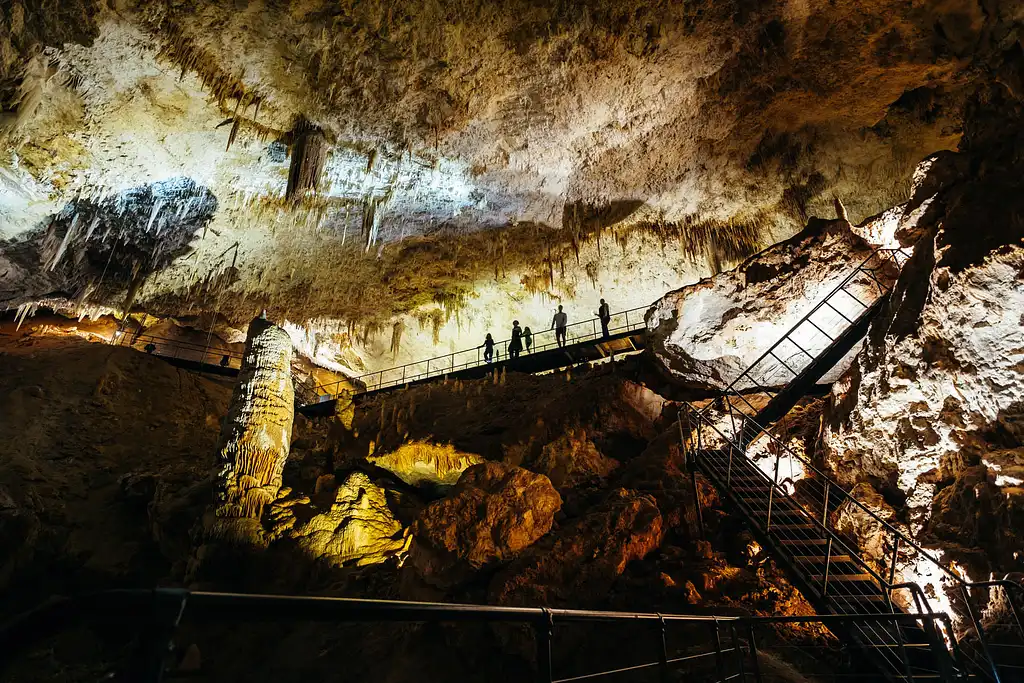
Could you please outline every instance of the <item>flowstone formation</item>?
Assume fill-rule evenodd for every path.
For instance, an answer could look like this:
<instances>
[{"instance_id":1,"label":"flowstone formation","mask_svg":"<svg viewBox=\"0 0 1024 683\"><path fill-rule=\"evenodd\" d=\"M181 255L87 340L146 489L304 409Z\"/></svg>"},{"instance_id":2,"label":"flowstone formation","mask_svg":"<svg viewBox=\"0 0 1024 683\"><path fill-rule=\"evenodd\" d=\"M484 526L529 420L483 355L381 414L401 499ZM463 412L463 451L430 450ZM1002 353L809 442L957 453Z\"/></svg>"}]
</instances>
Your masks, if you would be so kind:
<instances>
[{"instance_id":1,"label":"flowstone formation","mask_svg":"<svg viewBox=\"0 0 1024 683\"><path fill-rule=\"evenodd\" d=\"M948 180L916 226L917 244L886 310L873 322L864 351L835 389L823 436L826 462L842 483L853 484L878 507L895 510L920 539L941 549L976 581L1024 568L1024 540L1019 533L1024 515L1024 411L1024 316L1024 187L1021 183L1023 151L1021 105L999 87L978 92L962 152L933 170ZM915 567L907 567L905 577L914 580Z\"/></svg>"},{"instance_id":2,"label":"flowstone formation","mask_svg":"<svg viewBox=\"0 0 1024 683\"><path fill-rule=\"evenodd\" d=\"M307 496L279 501L268 514L276 535L288 535L313 560L323 560L327 566L362 566L382 563L394 558L401 558L408 549L411 538L403 532L403 527L390 510L387 492L362 472L352 472L333 493L333 501L327 510L300 520L295 513L295 505L311 502Z\"/></svg>"}]
</instances>

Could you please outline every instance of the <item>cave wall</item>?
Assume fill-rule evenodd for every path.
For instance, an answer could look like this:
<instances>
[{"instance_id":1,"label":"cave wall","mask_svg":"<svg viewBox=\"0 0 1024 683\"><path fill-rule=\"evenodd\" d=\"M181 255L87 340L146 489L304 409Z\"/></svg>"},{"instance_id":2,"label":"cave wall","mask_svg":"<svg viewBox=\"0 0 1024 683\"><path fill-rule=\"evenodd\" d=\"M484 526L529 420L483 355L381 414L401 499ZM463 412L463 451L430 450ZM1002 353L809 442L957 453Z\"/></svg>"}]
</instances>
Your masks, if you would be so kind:
<instances>
[{"instance_id":1,"label":"cave wall","mask_svg":"<svg viewBox=\"0 0 1024 683\"><path fill-rule=\"evenodd\" d=\"M904 268L889 305L872 324L867 343L855 366L833 390L832 405L823 434L826 463L843 483L865 482L874 485L918 536L954 554L975 579L1021 569L1021 522L1024 475L1024 376L1024 117L1024 109L1012 90L995 84L974 96L961 152L940 162L932 172L945 183L914 230L902 234L905 241L916 239L911 260Z\"/></svg>"}]
</instances>

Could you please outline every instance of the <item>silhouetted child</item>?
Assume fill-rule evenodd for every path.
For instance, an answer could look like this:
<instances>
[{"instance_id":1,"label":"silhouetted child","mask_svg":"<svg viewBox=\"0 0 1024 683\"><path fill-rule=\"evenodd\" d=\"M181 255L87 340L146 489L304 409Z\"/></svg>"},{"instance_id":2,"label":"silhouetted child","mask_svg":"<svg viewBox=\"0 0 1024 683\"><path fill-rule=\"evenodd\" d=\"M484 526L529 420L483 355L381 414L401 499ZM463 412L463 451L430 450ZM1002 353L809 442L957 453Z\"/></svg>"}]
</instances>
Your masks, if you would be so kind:
<instances>
[{"instance_id":1,"label":"silhouetted child","mask_svg":"<svg viewBox=\"0 0 1024 683\"><path fill-rule=\"evenodd\" d=\"M144 347L145 352L149 354L153 354L157 347L151 342Z\"/></svg>"},{"instance_id":2,"label":"silhouetted child","mask_svg":"<svg viewBox=\"0 0 1024 683\"><path fill-rule=\"evenodd\" d=\"M226 353L222 358L219 363L221 367L228 367L229 363L229 357Z\"/></svg>"},{"instance_id":3,"label":"silhouetted child","mask_svg":"<svg viewBox=\"0 0 1024 683\"><path fill-rule=\"evenodd\" d=\"M486 363L492 362L493 356L494 344L494 340L489 332L486 336L484 344L482 346L484 349L484 359Z\"/></svg>"},{"instance_id":4,"label":"silhouetted child","mask_svg":"<svg viewBox=\"0 0 1024 683\"><path fill-rule=\"evenodd\" d=\"M533 335L530 328L528 326L523 329L523 337L525 344L525 349L527 353L530 353L532 347L533 341Z\"/></svg>"}]
</instances>

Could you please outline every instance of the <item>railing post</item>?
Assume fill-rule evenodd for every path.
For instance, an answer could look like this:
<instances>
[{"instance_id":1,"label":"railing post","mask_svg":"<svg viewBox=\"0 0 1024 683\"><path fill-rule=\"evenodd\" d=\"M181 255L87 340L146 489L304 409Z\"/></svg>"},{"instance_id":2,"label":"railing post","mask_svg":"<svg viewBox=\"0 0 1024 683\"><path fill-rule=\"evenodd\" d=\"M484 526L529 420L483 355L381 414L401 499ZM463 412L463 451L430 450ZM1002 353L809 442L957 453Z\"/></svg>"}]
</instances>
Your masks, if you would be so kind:
<instances>
[{"instance_id":1,"label":"railing post","mask_svg":"<svg viewBox=\"0 0 1024 683\"><path fill-rule=\"evenodd\" d=\"M659 614L659 621L661 644L660 656L659 661L660 661L661 677L663 683L669 683L671 679L668 661L667 630L667 626L663 616Z\"/></svg>"},{"instance_id":2,"label":"railing post","mask_svg":"<svg viewBox=\"0 0 1024 683\"><path fill-rule=\"evenodd\" d=\"M739 640L735 621L730 626L731 630L733 649L737 656L737 662L738 676L740 681L745 681L746 675L744 663L743 650L742 646Z\"/></svg>"},{"instance_id":3,"label":"railing post","mask_svg":"<svg viewBox=\"0 0 1024 683\"><path fill-rule=\"evenodd\" d=\"M829 534L827 545L827 549L826 560L823 577L823 583L822 596L827 598L828 582L830 569L832 542L832 536Z\"/></svg>"},{"instance_id":4,"label":"railing post","mask_svg":"<svg viewBox=\"0 0 1024 683\"><path fill-rule=\"evenodd\" d=\"M552 654L553 616L547 608L543 608L543 620L534 624L537 653L537 679L539 683L552 683L553 679L552 666Z\"/></svg>"},{"instance_id":5,"label":"railing post","mask_svg":"<svg viewBox=\"0 0 1024 683\"><path fill-rule=\"evenodd\" d=\"M748 622L748 633L753 672L755 680L758 683L762 682L758 658L758 653L756 643L754 630L752 622Z\"/></svg>"},{"instance_id":6,"label":"railing post","mask_svg":"<svg viewBox=\"0 0 1024 683\"><path fill-rule=\"evenodd\" d=\"M724 662L718 619L716 616L713 621L713 627L716 650L716 667L718 675L718 681L725 681Z\"/></svg>"},{"instance_id":7,"label":"railing post","mask_svg":"<svg viewBox=\"0 0 1024 683\"><path fill-rule=\"evenodd\" d=\"M1001 677L999 673L997 664L993 658L984 633L983 627L980 621L977 617L971 604L969 592L966 584L961 584L961 591L964 598L966 608L969 616L976 630L985 657L992 674L993 680L997 683L1001 683Z\"/></svg>"},{"instance_id":8,"label":"railing post","mask_svg":"<svg viewBox=\"0 0 1024 683\"><path fill-rule=\"evenodd\" d=\"M771 519L773 506L774 492L778 484L778 475L780 454L777 452L774 468L774 472L773 483L769 492L769 498L767 514L766 529L766 533L770 532L771 524Z\"/></svg>"},{"instance_id":9,"label":"railing post","mask_svg":"<svg viewBox=\"0 0 1024 683\"><path fill-rule=\"evenodd\" d=\"M427 359L426 364L425 377L429 378L429 367L430 359Z\"/></svg>"},{"instance_id":10,"label":"railing post","mask_svg":"<svg viewBox=\"0 0 1024 683\"><path fill-rule=\"evenodd\" d=\"M824 489L824 495L822 519L822 524L827 530L828 522L829 510L828 508L830 480L826 479Z\"/></svg>"},{"instance_id":11,"label":"railing post","mask_svg":"<svg viewBox=\"0 0 1024 683\"><path fill-rule=\"evenodd\" d=\"M898 535L894 535L893 552L893 556L890 568L888 582L891 586L894 582L896 573L896 569L899 547L900 538Z\"/></svg>"}]
</instances>

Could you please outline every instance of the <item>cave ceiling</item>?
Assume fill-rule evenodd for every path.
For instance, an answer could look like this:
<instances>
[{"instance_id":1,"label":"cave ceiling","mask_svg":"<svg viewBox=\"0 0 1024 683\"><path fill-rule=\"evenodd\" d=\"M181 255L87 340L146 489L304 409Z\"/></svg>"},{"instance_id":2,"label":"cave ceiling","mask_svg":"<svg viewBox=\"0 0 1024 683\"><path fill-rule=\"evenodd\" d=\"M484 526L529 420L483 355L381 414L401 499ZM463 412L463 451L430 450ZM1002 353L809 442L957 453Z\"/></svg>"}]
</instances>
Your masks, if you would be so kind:
<instances>
[{"instance_id":1,"label":"cave ceiling","mask_svg":"<svg viewBox=\"0 0 1024 683\"><path fill-rule=\"evenodd\" d=\"M795 233L810 215L833 216L837 196L856 222L906 199L912 170L924 156L959 144L964 103L978 83L1002 78L1008 88L1020 88L1020 78L999 71L1007 54L1020 50L1021 3L995 0L747 0L627 1L431 0L405 1L15 0L0 9L5 31L0 43L0 140L0 303L10 307L45 298L177 314L215 310L237 321L264 307L299 322L314 318L383 323L395 315L480 294L484 281L513 299L533 293L568 302L587 289L617 293L616 303L633 305Z\"/></svg>"}]
</instances>

